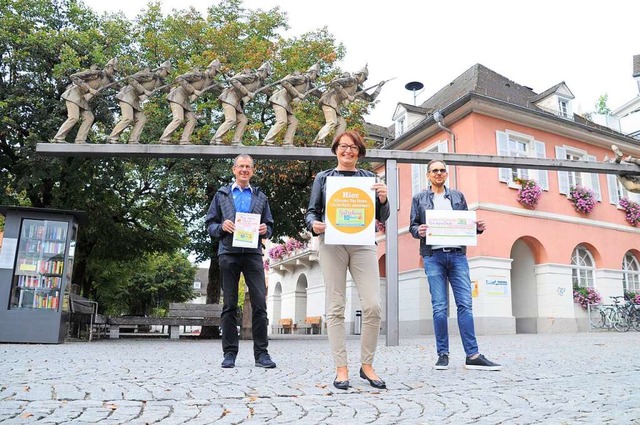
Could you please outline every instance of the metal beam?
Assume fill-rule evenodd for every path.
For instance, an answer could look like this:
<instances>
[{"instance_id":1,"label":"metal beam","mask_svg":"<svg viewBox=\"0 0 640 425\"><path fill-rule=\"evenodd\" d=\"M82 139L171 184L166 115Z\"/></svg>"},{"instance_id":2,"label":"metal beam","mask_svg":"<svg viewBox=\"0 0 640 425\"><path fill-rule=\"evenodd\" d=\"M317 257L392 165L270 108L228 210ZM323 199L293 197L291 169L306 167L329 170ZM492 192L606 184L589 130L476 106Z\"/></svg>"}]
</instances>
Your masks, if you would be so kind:
<instances>
[{"instance_id":1,"label":"metal beam","mask_svg":"<svg viewBox=\"0 0 640 425\"><path fill-rule=\"evenodd\" d=\"M390 216L386 224L386 277L387 281L386 302L386 346L399 346L399 303L398 230L398 163L427 163L434 159L446 161L449 165L487 167L497 167L589 172L608 174L640 174L640 166L626 163L618 164L606 162L593 162L535 158L405 151L397 150L369 149L366 155L366 161L384 164L388 189L388 201L391 207ZM204 159L221 158L232 158L241 153L248 153L255 159L265 159L335 161L335 156L328 148L235 146L135 144L136 145L112 144L68 144L38 143L36 149L36 154L51 157L120 158L198 158ZM284 270L288 267L281 265Z\"/></svg>"},{"instance_id":2,"label":"metal beam","mask_svg":"<svg viewBox=\"0 0 640 425\"><path fill-rule=\"evenodd\" d=\"M249 153L255 159L312 160L335 160L335 156L326 148L293 147L231 146L139 144L134 145L118 144L80 144L38 143L36 149L37 155L58 157L117 158L200 158L204 159L221 158L231 158L241 153ZM368 149L365 160L376 163L383 163L388 160L394 160L399 163L426 163L434 159L443 160L451 165L485 167L497 167L587 172L607 174L640 174L640 167L627 163L616 164L607 162L594 162L538 158L531 158L485 155L441 153L375 149Z\"/></svg>"},{"instance_id":3,"label":"metal beam","mask_svg":"<svg viewBox=\"0 0 640 425\"><path fill-rule=\"evenodd\" d=\"M398 177L397 162L394 160L386 160L386 183L388 187L387 201L390 207L390 216L386 223L386 251L385 255L386 281L386 346L399 346L399 279L398 256L398 195L397 187Z\"/></svg>"}]
</instances>

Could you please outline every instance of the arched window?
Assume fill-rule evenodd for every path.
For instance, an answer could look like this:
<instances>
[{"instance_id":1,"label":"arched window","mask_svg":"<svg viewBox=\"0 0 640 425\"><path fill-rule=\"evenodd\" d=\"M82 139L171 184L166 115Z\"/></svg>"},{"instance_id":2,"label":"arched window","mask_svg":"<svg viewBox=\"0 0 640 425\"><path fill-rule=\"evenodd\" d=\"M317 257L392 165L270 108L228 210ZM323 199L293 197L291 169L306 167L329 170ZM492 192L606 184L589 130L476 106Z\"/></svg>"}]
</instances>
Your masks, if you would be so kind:
<instances>
[{"instance_id":1,"label":"arched window","mask_svg":"<svg viewBox=\"0 0 640 425\"><path fill-rule=\"evenodd\" d=\"M589 288L594 288L594 261L590 252L584 246L579 246L573 250L571 262L572 268L572 278L573 286Z\"/></svg>"},{"instance_id":2,"label":"arched window","mask_svg":"<svg viewBox=\"0 0 640 425\"><path fill-rule=\"evenodd\" d=\"M623 287L625 292L633 292L637 293L640 292L640 265L638 261L635 256L628 252L624 257L622 262L623 278Z\"/></svg>"}]
</instances>

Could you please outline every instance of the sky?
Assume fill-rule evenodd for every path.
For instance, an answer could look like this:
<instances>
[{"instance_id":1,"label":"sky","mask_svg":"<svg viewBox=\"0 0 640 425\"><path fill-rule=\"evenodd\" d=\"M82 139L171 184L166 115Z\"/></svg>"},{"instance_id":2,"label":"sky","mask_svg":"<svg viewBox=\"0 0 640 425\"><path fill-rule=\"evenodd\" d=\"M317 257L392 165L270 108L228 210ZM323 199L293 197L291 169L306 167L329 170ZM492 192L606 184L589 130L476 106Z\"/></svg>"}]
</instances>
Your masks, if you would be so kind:
<instances>
[{"instance_id":1,"label":"sky","mask_svg":"<svg viewBox=\"0 0 640 425\"><path fill-rule=\"evenodd\" d=\"M344 71L354 72L368 64L369 78L365 86L373 85L384 79L396 78L384 86L374 110L366 117L367 121L389 127L398 102L414 104L414 92L405 89L407 82L418 81L424 85L423 90L415 92L415 102L419 105L472 66L479 63L521 85L529 87L538 93L564 81L575 97L573 110L578 113L592 112L599 97L608 94L608 107L615 110L639 94L638 86L632 76L632 56L640 54L640 35L637 30L640 3L626 0L611 0L604 2L561 0L514 1L490 0L453 0L441 1L396 0L382 3L357 0L326 0L320 1L290 0L245 0L242 5L249 10L269 10L277 6L288 15L290 29L281 35L297 36L326 26L335 39L346 47L346 58L338 64ZM84 0L85 4L98 13L122 11L131 20L146 6L149 0ZM219 0L161 0L162 10L165 14L192 6L204 14L207 7Z\"/></svg>"}]
</instances>

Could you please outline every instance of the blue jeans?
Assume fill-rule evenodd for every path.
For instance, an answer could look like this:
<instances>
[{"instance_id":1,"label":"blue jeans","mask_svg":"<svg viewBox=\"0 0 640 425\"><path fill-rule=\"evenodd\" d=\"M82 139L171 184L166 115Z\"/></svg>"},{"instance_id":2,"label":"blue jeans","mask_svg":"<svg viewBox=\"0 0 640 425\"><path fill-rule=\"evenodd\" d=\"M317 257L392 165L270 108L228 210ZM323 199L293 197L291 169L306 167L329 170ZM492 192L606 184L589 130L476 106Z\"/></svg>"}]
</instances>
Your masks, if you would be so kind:
<instances>
[{"instance_id":1,"label":"blue jeans","mask_svg":"<svg viewBox=\"0 0 640 425\"><path fill-rule=\"evenodd\" d=\"M459 330L464 350L467 356L478 354L478 347L475 333L472 309L472 299L471 286L468 262L465 254L461 252L449 252L435 251L432 256L423 257L424 268L428 279L432 302L434 329L436 340L437 355L449 353L448 316L448 303L447 280L450 283L457 308L457 318Z\"/></svg>"}]
</instances>

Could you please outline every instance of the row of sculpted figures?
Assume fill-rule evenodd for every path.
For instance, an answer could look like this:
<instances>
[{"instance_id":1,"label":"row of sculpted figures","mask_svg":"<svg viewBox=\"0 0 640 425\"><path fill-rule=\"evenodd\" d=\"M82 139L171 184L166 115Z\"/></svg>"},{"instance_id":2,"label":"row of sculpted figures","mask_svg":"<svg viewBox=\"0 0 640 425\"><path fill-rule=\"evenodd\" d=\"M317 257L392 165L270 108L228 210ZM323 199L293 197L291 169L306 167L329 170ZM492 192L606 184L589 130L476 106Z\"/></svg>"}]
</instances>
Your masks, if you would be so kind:
<instances>
[{"instance_id":1,"label":"row of sculpted figures","mask_svg":"<svg viewBox=\"0 0 640 425\"><path fill-rule=\"evenodd\" d=\"M223 71L220 60L213 60L204 71L196 69L175 77L171 83L165 82L172 70L171 61L166 61L154 69L147 67L131 75L119 78L118 60L114 57L101 69L93 68L70 75L71 83L60 97L66 102L67 118L51 142L67 143L67 134L80 122L74 143L85 144L94 119L90 100L108 88L117 90L116 99L120 108L120 117L108 136L107 142L137 144L147 121L143 106L145 101L158 92L168 92L166 99L169 103L172 117L159 139L159 143L189 145L197 122L194 102L208 92L217 95L225 120L217 129L210 142L211 146L224 144L224 136L233 129L232 145L240 146L249 120L245 112L245 105L261 93L267 94L269 106L274 109L275 121L261 142L264 146L276 145L276 137L284 130L282 146L292 146L298 123L295 113L296 105L309 96L317 97L326 122L310 144L324 147L327 135L344 132L347 124L341 113L343 107L358 99L371 103L376 99L387 80L366 88L362 87L369 74L367 66L354 73L342 73L327 83L315 85L321 68L317 63L304 72L297 71L273 82L267 82L272 73L271 65L266 62L256 70L246 69L232 76ZM174 135L182 126L182 133L176 143ZM129 128L128 136L124 131Z\"/></svg>"}]
</instances>

